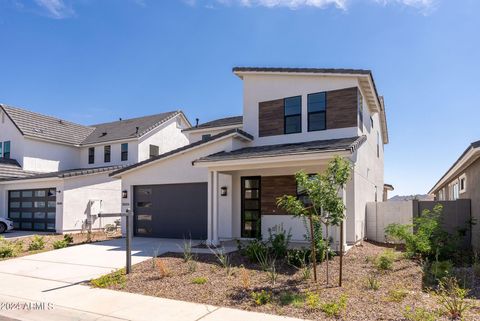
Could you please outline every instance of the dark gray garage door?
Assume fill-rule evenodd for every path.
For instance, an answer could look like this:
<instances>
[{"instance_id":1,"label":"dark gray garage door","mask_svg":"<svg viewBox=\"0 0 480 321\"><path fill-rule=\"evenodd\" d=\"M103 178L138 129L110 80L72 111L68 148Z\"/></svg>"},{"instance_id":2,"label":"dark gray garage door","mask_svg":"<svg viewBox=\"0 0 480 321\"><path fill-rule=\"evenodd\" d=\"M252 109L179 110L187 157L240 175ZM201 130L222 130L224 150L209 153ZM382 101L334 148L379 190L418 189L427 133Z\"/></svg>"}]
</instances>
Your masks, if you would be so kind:
<instances>
[{"instance_id":1,"label":"dark gray garage door","mask_svg":"<svg viewBox=\"0 0 480 321\"><path fill-rule=\"evenodd\" d=\"M56 203L56 188L47 188L45 189L17 190L9 191L8 213L9 217L14 223L15 229L23 230L44 231L55 231Z\"/></svg>"},{"instance_id":2,"label":"dark gray garage door","mask_svg":"<svg viewBox=\"0 0 480 321\"><path fill-rule=\"evenodd\" d=\"M208 208L207 183L190 183L188 184L178 184L135 186L134 191L135 235L149 237L207 239L207 214Z\"/></svg>"}]
</instances>

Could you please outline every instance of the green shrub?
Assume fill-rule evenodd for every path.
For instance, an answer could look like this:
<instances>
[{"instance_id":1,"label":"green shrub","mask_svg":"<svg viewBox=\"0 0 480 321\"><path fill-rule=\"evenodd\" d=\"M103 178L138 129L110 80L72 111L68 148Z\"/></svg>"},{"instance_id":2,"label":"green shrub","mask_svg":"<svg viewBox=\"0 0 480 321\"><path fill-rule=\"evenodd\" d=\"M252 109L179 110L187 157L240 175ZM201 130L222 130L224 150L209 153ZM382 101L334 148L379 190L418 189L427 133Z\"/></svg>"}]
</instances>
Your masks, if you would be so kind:
<instances>
[{"instance_id":1,"label":"green shrub","mask_svg":"<svg viewBox=\"0 0 480 321\"><path fill-rule=\"evenodd\" d=\"M380 283L377 278L373 275L371 275L367 277L367 288L372 290L377 291L380 287Z\"/></svg>"},{"instance_id":2,"label":"green shrub","mask_svg":"<svg viewBox=\"0 0 480 321\"><path fill-rule=\"evenodd\" d=\"M408 293L405 289L393 289L388 292L387 302L388 301L393 302L397 302L397 303L401 302L407 297Z\"/></svg>"},{"instance_id":3,"label":"green shrub","mask_svg":"<svg viewBox=\"0 0 480 321\"><path fill-rule=\"evenodd\" d=\"M258 262L258 258L260 257L264 257L268 254L268 249L265 243L261 241L256 239L248 243L243 250L242 254L246 256L251 262Z\"/></svg>"},{"instance_id":4,"label":"green shrub","mask_svg":"<svg viewBox=\"0 0 480 321\"><path fill-rule=\"evenodd\" d=\"M406 320L409 321L436 321L437 319L436 315L434 313L430 312L425 309L419 307L414 309L409 306L407 306L403 315Z\"/></svg>"},{"instance_id":5,"label":"green shrub","mask_svg":"<svg viewBox=\"0 0 480 321\"><path fill-rule=\"evenodd\" d=\"M347 304L347 296L345 295L341 295L338 301L335 301L321 304L320 308L322 312L324 312L327 316L332 317L336 317L336 318L340 317L342 313L346 310Z\"/></svg>"},{"instance_id":6,"label":"green shrub","mask_svg":"<svg viewBox=\"0 0 480 321\"><path fill-rule=\"evenodd\" d=\"M18 255L23 249L23 243L20 241L9 241L5 240L1 235L0 238L0 258L5 258L14 257Z\"/></svg>"},{"instance_id":7,"label":"green shrub","mask_svg":"<svg viewBox=\"0 0 480 321\"><path fill-rule=\"evenodd\" d=\"M452 320L463 319L464 314L473 306L468 302L468 296L469 290L461 288L458 284L457 280L453 277L447 277L439 282L439 287L435 293L435 297L437 301L441 308L441 312Z\"/></svg>"},{"instance_id":8,"label":"green shrub","mask_svg":"<svg viewBox=\"0 0 480 321\"><path fill-rule=\"evenodd\" d=\"M452 274L453 270L453 264L451 261L447 260L448 261L435 261L431 264L429 272L436 280L440 280Z\"/></svg>"},{"instance_id":9,"label":"green shrub","mask_svg":"<svg viewBox=\"0 0 480 321\"><path fill-rule=\"evenodd\" d=\"M288 291L290 292L284 292L280 293L279 300L281 305L284 306L291 305L295 307L295 308L299 308L303 306L305 300L305 296L299 293L292 292Z\"/></svg>"},{"instance_id":10,"label":"green shrub","mask_svg":"<svg viewBox=\"0 0 480 321\"><path fill-rule=\"evenodd\" d=\"M442 258L450 258L455 251L457 239L441 228L441 220L443 208L442 204L437 204L432 211L428 210L424 210L420 216L413 219L413 225L390 224L386 227L385 233L388 239L404 242L408 256L413 256L418 255L425 258L427 257L432 258L436 256Z\"/></svg>"},{"instance_id":11,"label":"green shrub","mask_svg":"<svg viewBox=\"0 0 480 321\"><path fill-rule=\"evenodd\" d=\"M68 246L68 244L66 240L58 240L54 242L53 241L53 245L52 243L54 249L59 249L64 248Z\"/></svg>"},{"instance_id":12,"label":"green shrub","mask_svg":"<svg viewBox=\"0 0 480 321\"><path fill-rule=\"evenodd\" d=\"M115 286L119 285L122 288L124 288L126 284L126 278L125 269L121 269L119 270L114 272L110 274L104 275L96 279L93 279L89 282L94 286L100 288L106 288L111 286Z\"/></svg>"},{"instance_id":13,"label":"green shrub","mask_svg":"<svg viewBox=\"0 0 480 321\"><path fill-rule=\"evenodd\" d=\"M311 251L308 249L303 248L299 249L289 249L286 254L287 263L293 266L298 268L302 268L306 266L310 263L310 259Z\"/></svg>"},{"instance_id":14,"label":"green shrub","mask_svg":"<svg viewBox=\"0 0 480 321\"><path fill-rule=\"evenodd\" d=\"M282 258L286 256L291 237L291 230L288 231L288 233L284 230L282 226L276 226L274 229L268 228L269 238L268 243L269 243L274 256L278 258Z\"/></svg>"},{"instance_id":15,"label":"green shrub","mask_svg":"<svg viewBox=\"0 0 480 321\"><path fill-rule=\"evenodd\" d=\"M73 235L71 234L64 234L64 241L68 244L72 244L74 241Z\"/></svg>"},{"instance_id":16,"label":"green shrub","mask_svg":"<svg viewBox=\"0 0 480 321\"><path fill-rule=\"evenodd\" d=\"M28 250L31 251L36 251L44 249L45 245L45 240L43 236L35 235L34 235L32 240L29 245Z\"/></svg>"},{"instance_id":17,"label":"green shrub","mask_svg":"<svg viewBox=\"0 0 480 321\"><path fill-rule=\"evenodd\" d=\"M391 249L387 249L377 256L374 262L375 266L380 270L386 271L387 270L392 270L393 268L393 264L396 258L396 256L395 252Z\"/></svg>"},{"instance_id":18,"label":"green shrub","mask_svg":"<svg viewBox=\"0 0 480 321\"><path fill-rule=\"evenodd\" d=\"M272 295L268 292L264 290L263 290L259 292L255 292L255 291L251 293L251 296L255 304L258 305L258 306L267 304L271 302L272 300Z\"/></svg>"},{"instance_id":19,"label":"green shrub","mask_svg":"<svg viewBox=\"0 0 480 321\"><path fill-rule=\"evenodd\" d=\"M201 285L207 283L207 278L203 277L197 277L192 279L192 283L195 284Z\"/></svg>"},{"instance_id":20,"label":"green shrub","mask_svg":"<svg viewBox=\"0 0 480 321\"><path fill-rule=\"evenodd\" d=\"M305 300L306 306L310 309L316 309L319 307L320 303L320 298L319 294L312 292L307 292L305 296Z\"/></svg>"}]
</instances>

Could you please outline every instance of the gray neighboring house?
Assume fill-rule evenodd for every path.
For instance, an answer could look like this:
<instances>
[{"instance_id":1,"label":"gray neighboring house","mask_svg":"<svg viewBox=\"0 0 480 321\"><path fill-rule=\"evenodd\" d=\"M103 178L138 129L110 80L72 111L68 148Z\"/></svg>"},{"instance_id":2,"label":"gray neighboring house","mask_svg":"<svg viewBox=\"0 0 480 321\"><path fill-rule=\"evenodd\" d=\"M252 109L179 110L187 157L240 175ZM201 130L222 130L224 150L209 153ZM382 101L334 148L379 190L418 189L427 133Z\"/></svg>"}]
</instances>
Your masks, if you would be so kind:
<instances>
[{"instance_id":1,"label":"gray neighboring house","mask_svg":"<svg viewBox=\"0 0 480 321\"><path fill-rule=\"evenodd\" d=\"M480 141L476 141L471 144L457 160L447 171L428 193L435 195L435 200L442 201L462 199L471 199L471 213L473 221L472 230L472 246L477 249L480 249Z\"/></svg>"}]
</instances>

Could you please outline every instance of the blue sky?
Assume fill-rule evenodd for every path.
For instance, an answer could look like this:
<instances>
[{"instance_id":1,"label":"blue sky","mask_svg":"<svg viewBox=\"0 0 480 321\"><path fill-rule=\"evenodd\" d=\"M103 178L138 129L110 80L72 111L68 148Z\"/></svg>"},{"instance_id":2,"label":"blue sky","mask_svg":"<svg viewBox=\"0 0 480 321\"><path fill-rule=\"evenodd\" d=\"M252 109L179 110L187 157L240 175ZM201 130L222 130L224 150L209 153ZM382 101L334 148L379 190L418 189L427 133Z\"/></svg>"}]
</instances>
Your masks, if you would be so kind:
<instances>
[{"instance_id":1,"label":"blue sky","mask_svg":"<svg viewBox=\"0 0 480 321\"><path fill-rule=\"evenodd\" d=\"M479 139L480 99L480 63L479 18L480 1L471 0L154 0L0 0L0 102L60 117L84 124L91 124L181 108L193 122L196 117L204 121L224 116L242 114L242 83L230 72L233 66L331 67L372 69L380 93L385 96L391 144L386 146L386 181L393 184L399 194L425 193L469 144Z\"/></svg>"}]
</instances>

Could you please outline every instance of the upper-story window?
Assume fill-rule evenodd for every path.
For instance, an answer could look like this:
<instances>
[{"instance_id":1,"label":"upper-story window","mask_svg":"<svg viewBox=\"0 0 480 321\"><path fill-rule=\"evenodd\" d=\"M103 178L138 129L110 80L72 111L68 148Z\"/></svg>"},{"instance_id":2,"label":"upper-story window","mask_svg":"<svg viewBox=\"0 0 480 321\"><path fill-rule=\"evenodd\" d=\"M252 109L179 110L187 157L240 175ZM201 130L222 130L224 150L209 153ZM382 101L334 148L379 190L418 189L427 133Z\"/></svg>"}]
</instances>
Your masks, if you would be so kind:
<instances>
[{"instance_id":1,"label":"upper-story window","mask_svg":"<svg viewBox=\"0 0 480 321\"><path fill-rule=\"evenodd\" d=\"M3 156L3 149L2 146L3 148L3 144L1 141L0 144L0 158L4 157Z\"/></svg>"},{"instance_id":2,"label":"upper-story window","mask_svg":"<svg viewBox=\"0 0 480 321\"><path fill-rule=\"evenodd\" d=\"M109 163L111 160L111 145L107 145L105 146L104 147L104 161L105 163Z\"/></svg>"},{"instance_id":3,"label":"upper-story window","mask_svg":"<svg viewBox=\"0 0 480 321\"><path fill-rule=\"evenodd\" d=\"M363 110L363 98L360 92L360 90L358 90L358 107L359 123L359 127L363 133L363 125L364 121L363 116L364 111Z\"/></svg>"},{"instance_id":4,"label":"upper-story window","mask_svg":"<svg viewBox=\"0 0 480 321\"><path fill-rule=\"evenodd\" d=\"M128 143L125 143L121 144L121 161L127 161L128 159Z\"/></svg>"},{"instance_id":5,"label":"upper-story window","mask_svg":"<svg viewBox=\"0 0 480 321\"><path fill-rule=\"evenodd\" d=\"M452 197L451 200L455 200L459 199L459 184L460 183L456 182L451 186L451 193Z\"/></svg>"},{"instance_id":6,"label":"upper-story window","mask_svg":"<svg viewBox=\"0 0 480 321\"><path fill-rule=\"evenodd\" d=\"M10 149L11 145L10 141L5 141L3 144L3 158L8 159L10 159ZM0 149L0 155L1 153L1 147Z\"/></svg>"},{"instance_id":7,"label":"upper-story window","mask_svg":"<svg viewBox=\"0 0 480 321\"><path fill-rule=\"evenodd\" d=\"M153 145L149 145L149 155L150 153L149 157L151 158L159 155L159 146Z\"/></svg>"},{"instance_id":8,"label":"upper-story window","mask_svg":"<svg viewBox=\"0 0 480 321\"><path fill-rule=\"evenodd\" d=\"M460 176L459 180L460 188L459 186L460 193L465 193L467 190L466 182L467 180L466 174L464 174Z\"/></svg>"},{"instance_id":9,"label":"upper-story window","mask_svg":"<svg viewBox=\"0 0 480 321\"><path fill-rule=\"evenodd\" d=\"M381 157L380 156L380 135L378 131L377 132L377 143L376 147L377 151L377 158Z\"/></svg>"},{"instance_id":10,"label":"upper-story window","mask_svg":"<svg viewBox=\"0 0 480 321\"><path fill-rule=\"evenodd\" d=\"M90 147L88 150L88 164L94 164L95 162L95 149L94 147Z\"/></svg>"},{"instance_id":11,"label":"upper-story window","mask_svg":"<svg viewBox=\"0 0 480 321\"><path fill-rule=\"evenodd\" d=\"M308 131L312 131L325 130L326 128L326 92L321 92L319 93L309 94L307 99L308 111Z\"/></svg>"},{"instance_id":12,"label":"upper-story window","mask_svg":"<svg viewBox=\"0 0 480 321\"><path fill-rule=\"evenodd\" d=\"M284 134L299 133L302 131L301 120L301 96L295 96L297 97L284 98Z\"/></svg>"},{"instance_id":13,"label":"upper-story window","mask_svg":"<svg viewBox=\"0 0 480 321\"><path fill-rule=\"evenodd\" d=\"M201 138L203 140L201 141L205 141L211 138L211 134L203 134Z\"/></svg>"}]
</instances>

